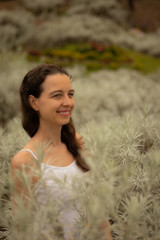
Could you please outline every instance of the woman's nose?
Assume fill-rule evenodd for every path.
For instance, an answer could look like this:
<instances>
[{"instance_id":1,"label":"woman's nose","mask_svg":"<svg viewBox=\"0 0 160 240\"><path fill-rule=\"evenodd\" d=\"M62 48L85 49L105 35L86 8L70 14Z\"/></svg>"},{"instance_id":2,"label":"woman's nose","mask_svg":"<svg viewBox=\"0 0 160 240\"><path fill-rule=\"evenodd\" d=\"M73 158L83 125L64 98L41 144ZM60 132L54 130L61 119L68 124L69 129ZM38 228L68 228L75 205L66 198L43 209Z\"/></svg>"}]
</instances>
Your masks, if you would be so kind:
<instances>
[{"instance_id":1,"label":"woman's nose","mask_svg":"<svg viewBox=\"0 0 160 240\"><path fill-rule=\"evenodd\" d=\"M65 96L63 100L63 103L61 103L65 106L69 106L72 105L71 99L67 96Z\"/></svg>"}]
</instances>

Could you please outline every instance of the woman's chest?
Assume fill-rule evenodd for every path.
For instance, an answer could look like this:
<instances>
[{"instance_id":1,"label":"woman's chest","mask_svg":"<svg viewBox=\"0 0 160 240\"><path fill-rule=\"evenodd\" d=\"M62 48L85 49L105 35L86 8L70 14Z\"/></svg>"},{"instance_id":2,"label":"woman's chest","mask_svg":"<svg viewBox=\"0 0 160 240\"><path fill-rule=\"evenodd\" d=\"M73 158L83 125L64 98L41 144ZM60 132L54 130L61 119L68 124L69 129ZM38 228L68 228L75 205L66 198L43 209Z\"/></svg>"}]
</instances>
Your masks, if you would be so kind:
<instances>
[{"instance_id":1,"label":"woman's chest","mask_svg":"<svg viewBox=\"0 0 160 240\"><path fill-rule=\"evenodd\" d=\"M61 145L63 146L60 148L57 147L47 150L46 151L42 162L46 164L48 164L52 166L63 167L65 167L71 164L74 160L74 156L70 153L65 145Z\"/></svg>"},{"instance_id":2,"label":"woman's chest","mask_svg":"<svg viewBox=\"0 0 160 240\"><path fill-rule=\"evenodd\" d=\"M57 167L45 164L42 163L42 176L37 189L37 196L39 200L42 204L44 204L49 200L60 203L65 206L65 207L70 205L75 197L75 194L76 182L82 180L80 180L84 173L82 171L77 165L75 159L69 166L65 167Z\"/></svg>"}]
</instances>

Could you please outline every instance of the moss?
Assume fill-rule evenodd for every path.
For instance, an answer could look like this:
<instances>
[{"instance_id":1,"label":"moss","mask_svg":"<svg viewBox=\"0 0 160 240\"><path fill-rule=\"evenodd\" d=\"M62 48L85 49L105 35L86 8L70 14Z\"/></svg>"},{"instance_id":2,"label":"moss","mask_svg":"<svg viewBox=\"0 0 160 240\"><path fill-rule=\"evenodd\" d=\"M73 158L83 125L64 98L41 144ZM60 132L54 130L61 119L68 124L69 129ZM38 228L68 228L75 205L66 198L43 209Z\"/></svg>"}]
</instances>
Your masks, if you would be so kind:
<instances>
[{"instance_id":1,"label":"moss","mask_svg":"<svg viewBox=\"0 0 160 240\"><path fill-rule=\"evenodd\" d=\"M105 67L103 63L94 61L86 61L86 67L89 72L92 71L96 71L101 69Z\"/></svg>"},{"instance_id":2,"label":"moss","mask_svg":"<svg viewBox=\"0 0 160 240\"><path fill-rule=\"evenodd\" d=\"M151 57L146 54L144 54L128 49L124 48L114 45L101 45L94 42L86 43L67 44L61 47L53 49L45 49L41 50L37 55L32 51L29 52L27 58L30 61L53 62L59 62L63 65L72 65L76 63L85 65L89 71L95 71L103 68L112 69L117 69L122 67L129 68L137 70L146 74L152 72L156 71L160 66L160 59L155 58Z\"/></svg>"},{"instance_id":3,"label":"moss","mask_svg":"<svg viewBox=\"0 0 160 240\"><path fill-rule=\"evenodd\" d=\"M30 54L28 54L26 58L27 58L27 60L32 62L36 62L40 61L40 57L34 56Z\"/></svg>"},{"instance_id":4,"label":"moss","mask_svg":"<svg viewBox=\"0 0 160 240\"><path fill-rule=\"evenodd\" d=\"M136 52L130 49L126 49L126 52L130 59L132 59L132 62L131 67L135 68L135 69L143 72L147 74L148 73L153 72L159 69L157 68L160 68L160 59L149 56L147 54L143 54L138 52Z\"/></svg>"}]
</instances>

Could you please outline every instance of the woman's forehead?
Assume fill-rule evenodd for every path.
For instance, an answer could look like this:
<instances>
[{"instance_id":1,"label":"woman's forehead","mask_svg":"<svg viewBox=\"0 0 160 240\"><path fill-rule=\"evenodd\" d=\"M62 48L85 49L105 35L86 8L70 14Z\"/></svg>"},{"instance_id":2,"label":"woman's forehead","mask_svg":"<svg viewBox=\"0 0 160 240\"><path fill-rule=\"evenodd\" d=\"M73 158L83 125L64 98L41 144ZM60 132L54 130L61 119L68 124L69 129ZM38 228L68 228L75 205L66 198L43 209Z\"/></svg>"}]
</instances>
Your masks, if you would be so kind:
<instances>
[{"instance_id":1,"label":"woman's forehead","mask_svg":"<svg viewBox=\"0 0 160 240\"><path fill-rule=\"evenodd\" d=\"M65 74L58 74L60 73L56 74L48 75L45 80L42 84L43 91L47 91L61 89L67 89L65 88L69 89L73 87L72 86L70 78Z\"/></svg>"}]
</instances>

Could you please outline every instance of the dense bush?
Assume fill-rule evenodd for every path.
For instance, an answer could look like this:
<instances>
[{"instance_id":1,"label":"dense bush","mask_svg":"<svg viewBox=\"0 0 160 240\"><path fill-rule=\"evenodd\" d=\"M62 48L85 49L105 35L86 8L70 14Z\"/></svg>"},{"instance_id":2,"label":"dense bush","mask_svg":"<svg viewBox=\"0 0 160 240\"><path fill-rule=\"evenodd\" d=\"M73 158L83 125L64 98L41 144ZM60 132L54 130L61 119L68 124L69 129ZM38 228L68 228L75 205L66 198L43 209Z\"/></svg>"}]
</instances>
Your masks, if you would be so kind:
<instances>
[{"instance_id":1,"label":"dense bush","mask_svg":"<svg viewBox=\"0 0 160 240\"><path fill-rule=\"evenodd\" d=\"M100 125L92 121L83 126L80 131L85 142L86 150L86 158L92 170L91 173L87 174L79 181L74 181L74 189L73 202L78 200L81 205L81 217L77 221L79 232L79 240L103 239L101 231L99 229L99 224L109 218L112 220L112 233L115 240L125 240L132 239L137 240L141 239L154 240L158 240L160 236L160 221L159 215L160 207L159 182L160 154L159 149L160 145L159 124L159 118L143 109L141 115L130 114L126 117L105 122ZM30 208L26 209L21 199L17 199L18 208L14 216L10 210L10 203L1 204L1 224L7 231L1 231L1 236L6 236L6 239L14 239L18 240L23 239L41 239L39 235L47 238L50 231L50 237L57 233L57 240L62 239L60 229L60 225L57 221L58 212L53 204L49 204L43 209L37 202L33 193ZM11 121L7 127L8 134L3 135L3 140L0 144L1 152L1 165L0 169L4 169L8 168L12 155L20 149L27 139L26 134L22 131L19 120L16 119ZM1 188L1 194L6 186L7 172L3 171L0 176ZM25 184L29 184L29 179L24 175ZM19 230L19 234L14 226L18 222ZM61 181L60 186L63 187L65 182ZM150 146L147 144L150 140Z\"/></svg>"},{"instance_id":2,"label":"dense bush","mask_svg":"<svg viewBox=\"0 0 160 240\"><path fill-rule=\"evenodd\" d=\"M50 47L61 46L65 43L72 42L77 42L94 41L99 42L105 44L114 44L135 49L144 52L159 56L160 50L158 43L159 36L159 32L152 34L139 34L137 30L137 32L128 31L123 28L118 24L111 19L105 19L94 15L83 13L84 14L72 15L66 15L59 17L54 17L47 20L36 26L30 38L28 41L28 45L31 47L43 48Z\"/></svg>"},{"instance_id":3,"label":"dense bush","mask_svg":"<svg viewBox=\"0 0 160 240\"><path fill-rule=\"evenodd\" d=\"M44 13L53 12L51 13L55 12L56 9L57 11L57 7L63 5L65 2L65 0L53 0L55 1L49 0L44 1L42 0L38 0L34 1L30 0L21 0L21 1L25 8L26 8L32 11L36 14L40 14Z\"/></svg>"},{"instance_id":4,"label":"dense bush","mask_svg":"<svg viewBox=\"0 0 160 240\"><path fill-rule=\"evenodd\" d=\"M24 11L21 11L17 10L13 12L14 11L9 11L1 10L0 13L0 29L1 27L0 36L0 49L1 51L5 49L14 49L21 48L22 44L24 47L25 42L27 42L30 34L31 31L32 33L33 23L33 16L32 16L28 13Z\"/></svg>"},{"instance_id":5,"label":"dense bush","mask_svg":"<svg viewBox=\"0 0 160 240\"><path fill-rule=\"evenodd\" d=\"M118 1L114 0L106 1L102 0L97 2L89 0L81 1L80 4L77 0L69 1L40 1L22 1L21 10L7 11L0 11L0 22L1 28L0 39L0 49L6 48L7 49L16 49L20 47L35 48L55 47L69 42L96 41L100 43L108 44L109 43L132 48L136 50L157 56L160 54L159 39L159 32L151 34L146 34L136 30L130 31L127 25L127 14ZM38 16L35 15L35 12L42 13Z\"/></svg>"},{"instance_id":6,"label":"dense bush","mask_svg":"<svg viewBox=\"0 0 160 240\"><path fill-rule=\"evenodd\" d=\"M86 14L96 15L100 17L110 18L121 24L125 26L127 26L127 13L121 5L117 0L111 0L107 1L103 0L98 0L100 1L96 2L89 0L84 0L80 2L76 0L68 0L70 1L63 0L59 0L53 1L49 0L45 1L40 0L36 1L31 1L21 0L22 5L36 14L41 15L41 17L48 18L47 14L51 15L64 14L74 15L88 13Z\"/></svg>"},{"instance_id":7,"label":"dense bush","mask_svg":"<svg viewBox=\"0 0 160 240\"><path fill-rule=\"evenodd\" d=\"M1 77L0 78L0 125L5 124L7 120L13 117L18 113L20 109L19 98L19 90L20 84L26 72L34 66L34 63L30 63L25 60L25 54L17 54L5 51L1 53L0 64Z\"/></svg>"},{"instance_id":8,"label":"dense bush","mask_svg":"<svg viewBox=\"0 0 160 240\"><path fill-rule=\"evenodd\" d=\"M75 117L78 124L86 122L89 120L93 119L100 124L107 119L110 119L118 116L122 116L131 110L131 109L135 111L135 113L146 105L150 106L152 112L159 114L160 110L157 100L160 90L158 82L154 82L151 78L142 75L134 71L121 69L116 71L110 71L102 70L91 74L87 76L77 76L73 82L74 87L75 85L76 93L75 97L76 101L76 107L75 111L76 115Z\"/></svg>"},{"instance_id":9,"label":"dense bush","mask_svg":"<svg viewBox=\"0 0 160 240\"><path fill-rule=\"evenodd\" d=\"M127 12L117 0L111 0L107 1L103 0L98 1L84 0L80 2L76 0L71 0L71 4L72 3L68 11L71 14L80 14L87 13L90 15L95 15L100 17L107 18L111 19L126 27L127 25Z\"/></svg>"}]
</instances>

